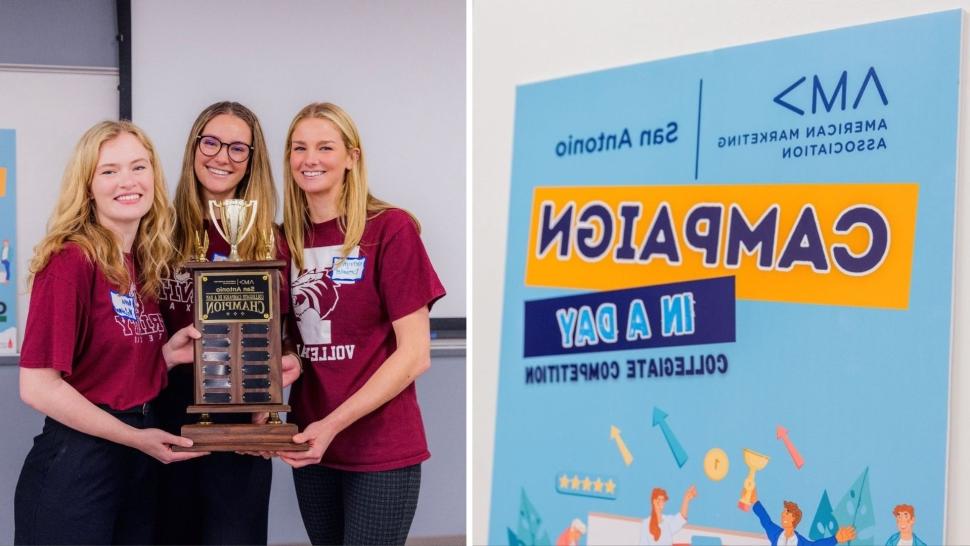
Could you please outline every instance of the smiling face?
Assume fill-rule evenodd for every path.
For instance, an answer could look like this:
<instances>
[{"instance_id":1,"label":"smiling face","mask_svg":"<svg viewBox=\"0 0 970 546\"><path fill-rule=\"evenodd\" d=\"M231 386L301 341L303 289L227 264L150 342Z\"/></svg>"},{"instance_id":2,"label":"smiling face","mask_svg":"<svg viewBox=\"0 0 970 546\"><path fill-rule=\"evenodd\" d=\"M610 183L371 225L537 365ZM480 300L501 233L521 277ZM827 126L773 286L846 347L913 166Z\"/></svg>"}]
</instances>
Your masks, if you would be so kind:
<instances>
[{"instance_id":1,"label":"smiling face","mask_svg":"<svg viewBox=\"0 0 970 546\"><path fill-rule=\"evenodd\" d=\"M785 529L790 529L793 527L794 517L791 512L787 510L783 510L781 517L781 526Z\"/></svg>"},{"instance_id":2,"label":"smiling face","mask_svg":"<svg viewBox=\"0 0 970 546\"><path fill-rule=\"evenodd\" d=\"M252 132L246 122L232 114L221 114L212 118L203 128L200 136L213 138L229 146L221 146L214 156L207 156L200 150L200 143L195 144L194 165L195 174L200 183L204 201L235 198L236 188L246 174L250 158L240 162L234 161L230 156L229 147L235 144L239 147L252 145Z\"/></svg>"},{"instance_id":3,"label":"smiling face","mask_svg":"<svg viewBox=\"0 0 970 546\"><path fill-rule=\"evenodd\" d=\"M653 499L653 507L654 511L658 514L662 514L665 505L667 501L667 496L660 495Z\"/></svg>"},{"instance_id":4,"label":"smiling face","mask_svg":"<svg viewBox=\"0 0 970 546\"><path fill-rule=\"evenodd\" d=\"M154 173L149 152L135 136L129 133L122 133L118 137L104 142L100 148L97 164L91 184L90 192L95 204L96 213L99 224L118 234L135 232L141 219L151 208L154 196Z\"/></svg>"},{"instance_id":5,"label":"smiling face","mask_svg":"<svg viewBox=\"0 0 970 546\"><path fill-rule=\"evenodd\" d=\"M352 168L359 154L356 149L348 150L339 129L329 120L317 118L306 118L298 123L294 128L290 144L289 166L293 178L299 187L309 196L324 196L335 201L339 195L347 171Z\"/></svg>"}]
</instances>

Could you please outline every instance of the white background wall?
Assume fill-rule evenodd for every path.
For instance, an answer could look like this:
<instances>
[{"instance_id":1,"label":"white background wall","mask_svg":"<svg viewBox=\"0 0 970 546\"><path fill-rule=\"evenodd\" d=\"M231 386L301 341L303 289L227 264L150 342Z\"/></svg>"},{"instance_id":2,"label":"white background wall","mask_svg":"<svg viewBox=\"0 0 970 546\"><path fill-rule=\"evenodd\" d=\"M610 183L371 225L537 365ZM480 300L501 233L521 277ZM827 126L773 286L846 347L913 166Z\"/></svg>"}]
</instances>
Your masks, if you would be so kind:
<instances>
[{"instance_id":1,"label":"white background wall","mask_svg":"<svg viewBox=\"0 0 970 546\"><path fill-rule=\"evenodd\" d=\"M483 0L473 3L472 60L473 171L471 195L473 206L472 307L473 413L473 451L472 480L473 544L484 544L487 540L504 273L515 93L516 85L596 70L819 31L954 8L970 9L970 0L908 0L675 0L590 2L586 0ZM970 470L960 462L970 460L970 435L965 425L970 419L970 370L964 369L970 350L966 333L970 298L965 279L970 273L970 251L956 254L954 332L950 405L950 444L946 543L970 545ZM957 249L970 242L970 196L963 164L970 155L970 140L962 123L958 188ZM961 90L961 111L966 110L967 87ZM968 75L965 52L963 74Z\"/></svg>"},{"instance_id":2,"label":"white background wall","mask_svg":"<svg viewBox=\"0 0 970 546\"><path fill-rule=\"evenodd\" d=\"M372 193L415 213L423 225L423 240L449 294L432 309L432 317L465 317L465 4L463 0L382 1L358 0L351 2L304 0L273 2L254 0L168 0L164 2L132 2L132 119L149 133L157 145L171 189L177 182L183 150L193 121L203 108L219 100L235 100L254 110L263 126L277 187L281 190L284 137L294 115L307 103L332 101L351 113L361 132Z\"/></svg>"}]
</instances>

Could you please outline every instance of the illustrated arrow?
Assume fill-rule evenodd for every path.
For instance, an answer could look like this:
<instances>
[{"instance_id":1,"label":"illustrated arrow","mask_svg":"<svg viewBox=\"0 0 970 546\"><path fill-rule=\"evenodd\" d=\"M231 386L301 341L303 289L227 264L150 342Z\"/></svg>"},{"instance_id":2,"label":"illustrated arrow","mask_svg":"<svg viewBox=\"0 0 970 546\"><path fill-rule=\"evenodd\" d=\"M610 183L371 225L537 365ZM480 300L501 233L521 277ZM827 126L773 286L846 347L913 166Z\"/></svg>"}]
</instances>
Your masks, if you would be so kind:
<instances>
[{"instance_id":1,"label":"illustrated arrow","mask_svg":"<svg viewBox=\"0 0 970 546\"><path fill-rule=\"evenodd\" d=\"M804 463L804 461L802 457L788 437L788 431L780 425L776 429L776 438L782 440L792 459L797 469L801 469Z\"/></svg>"},{"instance_id":2,"label":"illustrated arrow","mask_svg":"<svg viewBox=\"0 0 970 546\"><path fill-rule=\"evenodd\" d=\"M663 433L665 439L679 467L683 467L689 457L674 435L666 421L667 414L655 406L653 413L652 424L655 427L659 425Z\"/></svg>"},{"instance_id":3,"label":"illustrated arrow","mask_svg":"<svg viewBox=\"0 0 970 546\"><path fill-rule=\"evenodd\" d=\"M625 464L628 466L632 464L633 456L625 444L620 434L622 432L615 426L611 425L610 434L610 438L615 441Z\"/></svg>"}]
</instances>

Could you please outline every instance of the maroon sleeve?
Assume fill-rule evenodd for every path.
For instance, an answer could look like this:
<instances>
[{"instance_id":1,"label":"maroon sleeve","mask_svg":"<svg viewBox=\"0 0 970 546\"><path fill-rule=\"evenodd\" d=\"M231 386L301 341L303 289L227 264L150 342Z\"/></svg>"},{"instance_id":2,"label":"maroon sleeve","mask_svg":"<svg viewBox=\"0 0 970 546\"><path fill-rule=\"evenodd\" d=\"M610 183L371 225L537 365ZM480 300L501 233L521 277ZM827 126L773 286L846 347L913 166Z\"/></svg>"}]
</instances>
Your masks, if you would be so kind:
<instances>
[{"instance_id":1,"label":"maroon sleeve","mask_svg":"<svg viewBox=\"0 0 970 546\"><path fill-rule=\"evenodd\" d=\"M382 300L391 321L404 317L426 305L430 310L433 303L445 295L445 290L438 277L422 242L416 226L409 216L402 211L391 210L384 213L392 216L387 219L387 235L382 244L381 263L378 269L378 284Z\"/></svg>"},{"instance_id":2,"label":"maroon sleeve","mask_svg":"<svg viewBox=\"0 0 970 546\"><path fill-rule=\"evenodd\" d=\"M72 373L76 348L85 335L85 316L89 314L91 284L93 280L93 267L77 249L69 248L54 255L49 263L35 278L32 286L26 327L19 365L25 368L54 368L68 375Z\"/></svg>"}]
</instances>

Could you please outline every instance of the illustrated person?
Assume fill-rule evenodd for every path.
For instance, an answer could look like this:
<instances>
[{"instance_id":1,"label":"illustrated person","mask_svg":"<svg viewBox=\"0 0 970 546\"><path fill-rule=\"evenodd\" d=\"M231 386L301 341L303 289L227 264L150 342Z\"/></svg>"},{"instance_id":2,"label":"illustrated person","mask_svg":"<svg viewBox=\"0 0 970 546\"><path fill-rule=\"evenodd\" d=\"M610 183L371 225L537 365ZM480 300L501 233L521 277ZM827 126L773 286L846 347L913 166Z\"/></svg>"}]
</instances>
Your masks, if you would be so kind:
<instances>
[{"instance_id":1,"label":"illustrated person","mask_svg":"<svg viewBox=\"0 0 970 546\"><path fill-rule=\"evenodd\" d=\"M256 218L252 229L240 243L238 251L242 260L263 260L269 239L276 229L273 223L277 208L277 197L261 125L252 111L237 102L218 102L204 109L197 117L188 135L174 201L175 213L174 235L175 257L160 299L161 312L169 332L193 323L194 291L191 275L181 266L194 255L196 239L208 238L207 260L224 261L230 253L230 245L218 232L213 218L209 218L209 202L235 198L256 201ZM159 489L159 509L156 541L162 544L263 544L267 543L268 509L272 475L271 461L236 453L218 452L207 458L162 468ZM194 401L193 367L186 366L171 369L168 386L159 396L158 409L161 426L170 433L178 433L182 425L196 423L199 416L185 412ZM284 387L292 382L300 370L294 347L293 354L283 355ZM233 414L220 413L210 415L215 423L248 423L253 417L248 413ZM280 285L281 313L286 314L289 299L288 280L283 276ZM282 237L276 234L276 244L283 246Z\"/></svg>"},{"instance_id":2,"label":"illustrated person","mask_svg":"<svg viewBox=\"0 0 970 546\"><path fill-rule=\"evenodd\" d=\"M155 428L155 416L151 402L165 384L167 368L193 360L193 343L201 335L191 325L168 337L156 301L172 250L169 238L171 228L170 207L157 153L145 133L129 122L104 121L90 128L80 139L69 162L47 234L37 246L30 265L31 298L20 362L20 396L27 404L48 416L21 469L14 497L15 544L143 544L153 541L155 469L152 458L167 463L199 457L207 453L173 452L172 446L191 447L192 441Z\"/></svg>"},{"instance_id":3,"label":"illustrated person","mask_svg":"<svg viewBox=\"0 0 970 546\"><path fill-rule=\"evenodd\" d=\"M752 492L753 512L758 518L769 540L773 546L833 546L838 543L843 543L854 539L856 535L854 527L848 526L839 528L834 537L826 537L815 541L811 541L795 531L802 518L802 512L796 503L788 501L783 501L783 508L780 519L781 526L774 523L757 497L757 488Z\"/></svg>"},{"instance_id":4,"label":"illustrated person","mask_svg":"<svg viewBox=\"0 0 970 546\"><path fill-rule=\"evenodd\" d=\"M579 546L579 542L581 538L586 532L586 526L580 519L574 518L568 527L560 534L555 543L555 546Z\"/></svg>"},{"instance_id":5,"label":"illustrated person","mask_svg":"<svg viewBox=\"0 0 970 546\"><path fill-rule=\"evenodd\" d=\"M332 103L311 103L294 117L287 134L284 166L284 226L292 260L292 302L302 340L303 374L293 385L289 400L293 409L289 416L302 430L292 440L311 446L307 452L279 452L280 458L294 468L294 481L302 517L312 544L404 544L412 521L420 488L420 463L430 457L414 384L415 379L430 366L429 307L445 293L420 239L418 223L410 214L373 197L369 192L364 151L356 125L346 112Z\"/></svg>"},{"instance_id":6,"label":"illustrated person","mask_svg":"<svg viewBox=\"0 0 970 546\"><path fill-rule=\"evenodd\" d=\"M4 239L0 248L0 263L3 267L4 271L3 277L0 282L5 284L9 282L12 277L9 257L10 247L9 240Z\"/></svg>"},{"instance_id":7,"label":"illustrated person","mask_svg":"<svg viewBox=\"0 0 970 546\"><path fill-rule=\"evenodd\" d=\"M898 532L889 537L885 546L926 546L926 543L919 538L913 531L913 527L915 523L915 510L912 505L904 504L898 504L893 510L893 514L896 521Z\"/></svg>"},{"instance_id":8,"label":"illustrated person","mask_svg":"<svg viewBox=\"0 0 970 546\"><path fill-rule=\"evenodd\" d=\"M663 488L654 488L651 493L651 515L643 523L641 531L642 544L653 546L658 545L672 546L674 536L686 525L690 502L697 496L696 487L692 485L685 491L679 512L672 515L663 514L664 507L669 497Z\"/></svg>"}]
</instances>

